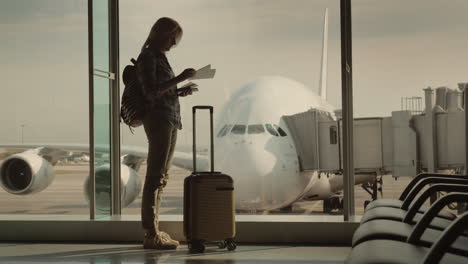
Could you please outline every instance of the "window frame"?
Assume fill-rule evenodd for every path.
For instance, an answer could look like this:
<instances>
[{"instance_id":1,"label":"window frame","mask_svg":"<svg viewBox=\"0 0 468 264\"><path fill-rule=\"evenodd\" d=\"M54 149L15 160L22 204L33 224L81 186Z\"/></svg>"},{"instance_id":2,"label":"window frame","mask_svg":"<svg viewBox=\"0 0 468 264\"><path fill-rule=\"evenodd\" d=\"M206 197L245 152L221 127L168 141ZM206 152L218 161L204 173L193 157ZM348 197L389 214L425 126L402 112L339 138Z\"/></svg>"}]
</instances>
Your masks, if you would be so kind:
<instances>
[{"instance_id":1,"label":"window frame","mask_svg":"<svg viewBox=\"0 0 468 264\"><path fill-rule=\"evenodd\" d=\"M236 240L240 242L287 242L344 243L348 244L360 221L359 217L354 217L354 195L353 191L354 173L352 166L352 128L353 122L352 109L352 87L351 10L351 0L341 0L341 48L342 70L343 134L345 174L349 175L344 181L344 216L320 216L315 219L291 215L269 216L265 217L236 215L237 233ZM139 219L122 216L119 211L113 211L112 216L107 219L94 220L89 218L85 219L80 216L65 216L60 219L48 219L43 216L39 216L35 219L27 215L28 219L20 222L17 216L4 216L0 221L0 226L8 233L1 236L5 239L36 241L110 241L130 241L141 240L142 232ZM176 239L183 240L182 227L183 223L182 216L161 215L161 228L173 232ZM114 107L119 103L119 97L113 97L112 103ZM115 4L118 10L118 0L108 0ZM243 135L248 131L246 126ZM55 215L48 215L55 218ZM88 4L93 2L88 0Z\"/></svg>"}]
</instances>

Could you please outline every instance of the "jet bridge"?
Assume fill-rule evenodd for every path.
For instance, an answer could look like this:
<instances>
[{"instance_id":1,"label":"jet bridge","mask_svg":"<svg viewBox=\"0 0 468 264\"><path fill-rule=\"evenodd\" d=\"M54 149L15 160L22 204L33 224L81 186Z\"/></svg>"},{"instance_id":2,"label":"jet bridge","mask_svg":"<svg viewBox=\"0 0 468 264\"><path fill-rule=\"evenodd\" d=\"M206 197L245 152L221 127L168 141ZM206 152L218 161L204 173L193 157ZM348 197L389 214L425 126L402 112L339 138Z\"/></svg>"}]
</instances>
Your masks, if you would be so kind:
<instances>
[{"instance_id":1,"label":"jet bridge","mask_svg":"<svg viewBox=\"0 0 468 264\"><path fill-rule=\"evenodd\" d=\"M416 135L408 125L411 117L408 112L394 113L394 117L378 118L358 118L354 120L354 166L357 173L377 172L388 173L394 169L394 159L399 166L398 170L408 170L409 174L415 172L416 154L407 150L416 144ZM317 170L323 172L340 172L343 166L342 151L342 122L331 119L320 111L313 109L305 112L283 117L295 144L302 171ZM394 142L402 143L394 146ZM392 155L399 152L401 155Z\"/></svg>"},{"instance_id":2,"label":"jet bridge","mask_svg":"<svg viewBox=\"0 0 468 264\"><path fill-rule=\"evenodd\" d=\"M309 111L289 116L284 116L283 118L289 129L291 137L292 137L295 144L299 160L301 170L320 170L325 167L335 167L339 163L329 164L327 163L336 161L332 159L322 159L320 153L324 151L329 151L331 148L332 156L340 151L339 150L337 143L334 149L332 145L327 149L321 146L325 138L325 133L323 133L323 124L329 122L333 122L333 119L329 113L319 110L313 109ZM333 139L337 141L337 134L333 135ZM335 134L338 131L335 125Z\"/></svg>"},{"instance_id":3,"label":"jet bridge","mask_svg":"<svg viewBox=\"0 0 468 264\"><path fill-rule=\"evenodd\" d=\"M434 90L430 88L425 89L426 111L416 111L412 109L393 111L389 117L364 118L354 118L354 167L357 174L364 174L374 172L378 175L391 174L395 177L404 176L414 176L418 173L425 171L453 170L460 171L464 169L465 155L465 122L464 111L461 105L461 92L444 87L436 89L436 104L433 103ZM299 159L301 171L316 170L322 172L340 173L343 167L342 150L342 123L340 119L336 120L328 113L314 108L308 111L283 117L295 145Z\"/></svg>"}]
</instances>

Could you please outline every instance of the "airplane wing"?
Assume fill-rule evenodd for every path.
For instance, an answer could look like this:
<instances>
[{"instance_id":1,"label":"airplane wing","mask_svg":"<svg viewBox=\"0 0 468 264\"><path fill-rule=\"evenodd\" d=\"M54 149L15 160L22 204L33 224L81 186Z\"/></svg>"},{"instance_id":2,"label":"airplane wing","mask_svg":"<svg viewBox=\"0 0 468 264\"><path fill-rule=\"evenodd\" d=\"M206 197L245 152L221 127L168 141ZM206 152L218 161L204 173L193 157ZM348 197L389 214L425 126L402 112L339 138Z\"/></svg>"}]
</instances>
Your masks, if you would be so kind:
<instances>
[{"instance_id":1,"label":"airplane wing","mask_svg":"<svg viewBox=\"0 0 468 264\"><path fill-rule=\"evenodd\" d=\"M174 165L185 169L193 171L193 153L175 152L174 155L172 162ZM199 155L197 155L197 171L208 171L209 169L209 160L207 156Z\"/></svg>"},{"instance_id":2,"label":"airplane wing","mask_svg":"<svg viewBox=\"0 0 468 264\"><path fill-rule=\"evenodd\" d=\"M71 156L73 152L79 151L84 152L89 152L89 145L85 144L44 144L0 144L0 149L5 149L5 151L23 149L43 157L54 165L59 159ZM122 163L133 167L133 164L141 163L147 156L147 147L127 146L121 146ZM180 167L189 170L193 170L193 157L191 152L185 152L175 151L172 162L174 166ZM207 171L209 168L209 161L207 156L197 154L197 170L202 171ZM108 150L108 147L96 145L95 149L104 151Z\"/></svg>"},{"instance_id":3,"label":"airplane wing","mask_svg":"<svg viewBox=\"0 0 468 264\"><path fill-rule=\"evenodd\" d=\"M178 167L193 171L193 156L192 152L187 152L175 151L172 161L172 164ZM121 146L121 154L127 154L138 156L144 156L146 159L147 153L147 148L142 147L130 146ZM196 161L197 159L197 171L208 171L209 167L209 158L203 155L197 154Z\"/></svg>"}]
</instances>

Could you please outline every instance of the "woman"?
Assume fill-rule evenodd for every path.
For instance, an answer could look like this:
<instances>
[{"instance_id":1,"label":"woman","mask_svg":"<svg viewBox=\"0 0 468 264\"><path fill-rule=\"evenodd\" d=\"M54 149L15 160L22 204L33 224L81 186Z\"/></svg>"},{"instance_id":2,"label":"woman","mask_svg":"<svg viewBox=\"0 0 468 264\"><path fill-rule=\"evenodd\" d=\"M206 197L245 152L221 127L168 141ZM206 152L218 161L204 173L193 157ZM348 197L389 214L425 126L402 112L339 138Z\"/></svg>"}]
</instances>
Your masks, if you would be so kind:
<instances>
[{"instance_id":1,"label":"woman","mask_svg":"<svg viewBox=\"0 0 468 264\"><path fill-rule=\"evenodd\" d=\"M172 240L168 234L158 230L158 218L161 193L168 180L168 172L176 143L177 135L177 130L182 128L180 113L179 96L186 96L191 94L190 88L177 93L177 84L195 75L195 70L191 68L186 69L179 75L175 76L165 54L180 41L182 34L182 29L176 21L170 18L164 17L156 21L151 30L148 37L143 46L137 61L138 74L146 101L147 112L143 122L149 145L147 161L147 171L143 190L142 205L142 223L145 233L143 244L144 248L159 249L175 249L179 245L178 241ZM157 191L156 200L155 206L155 195Z\"/></svg>"}]
</instances>

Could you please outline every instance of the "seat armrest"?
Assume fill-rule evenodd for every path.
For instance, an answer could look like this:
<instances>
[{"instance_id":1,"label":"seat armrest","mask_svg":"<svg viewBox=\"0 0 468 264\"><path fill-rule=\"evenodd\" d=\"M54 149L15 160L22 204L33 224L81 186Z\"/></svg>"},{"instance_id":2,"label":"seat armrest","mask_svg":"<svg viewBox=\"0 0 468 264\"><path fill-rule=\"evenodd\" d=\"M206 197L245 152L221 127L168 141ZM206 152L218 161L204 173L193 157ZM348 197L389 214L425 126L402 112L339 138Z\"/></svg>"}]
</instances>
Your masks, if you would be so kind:
<instances>
[{"instance_id":1,"label":"seat armrest","mask_svg":"<svg viewBox=\"0 0 468 264\"><path fill-rule=\"evenodd\" d=\"M433 194L437 192L443 191L446 192L459 192L468 193L468 185L464 184L465 185L455 184L436 184L431 186L421 194L418 198L411 206L403 219L404 224L405 223L410 223L412 222L414 217L418 212L421 207L428 198Z\"/></svg>"},{"instance_id":2,"label":"seat armrest","mask_svg":"<svg viewBox=\"0 0 468 264\"><path fill-rule=\"evenodd\" d=\"M423 262L424 264L435 263L439 263L442 258L454 241L461 235L468 224L468 211L460 216L449 225L446 230L444 230L442 234L439 238L431 247L427 254L424 258Z\"/></svg>"},{"instance_id":3,"label":"seat armrest","mask_svg":"<svg viewBox=\"0 0 468 264\"><path fill-rule=\"evenodd\" d=\"M402 207L400 208L407 211L415 198L424 187L431 184L451 184L468 185L468 179L460 178L451 178L433 177L429 177L421 180L415 185L403 201Z\"/></svg>"},{"instance_id":4,"label":"seat armrest","mask_svg":"<svg viewBox=\"0 0 468 264\"><path fill-rule=\"evenodd\" d=\"M468 202L468 193L454 192L455 193L450 193L442 197L434 203L418 222L413 229L411 233L408 237L407 242L413 244L417 244L425 230L442 209L449 204L455 202Z\"/></svg>"},{"instance_id":5,"label":"seat armrest","mask_svg":"<svg viewBox=\"0 0 468 264\"><path fill-rule=\"evenodd\" d=\"M405 188L400 196L399 200L404 201L415 185L421 181L423 179L431 177L443 178L448 179L452 178L461 179L468 179L468 175L454 174L434 173L421 173L414 177L411 181Z\"/></svg>"}]
</instances>

